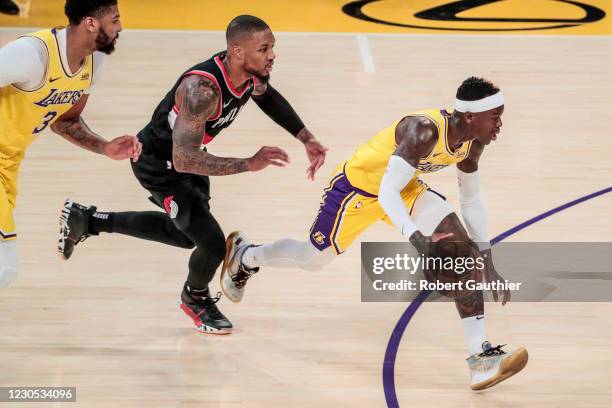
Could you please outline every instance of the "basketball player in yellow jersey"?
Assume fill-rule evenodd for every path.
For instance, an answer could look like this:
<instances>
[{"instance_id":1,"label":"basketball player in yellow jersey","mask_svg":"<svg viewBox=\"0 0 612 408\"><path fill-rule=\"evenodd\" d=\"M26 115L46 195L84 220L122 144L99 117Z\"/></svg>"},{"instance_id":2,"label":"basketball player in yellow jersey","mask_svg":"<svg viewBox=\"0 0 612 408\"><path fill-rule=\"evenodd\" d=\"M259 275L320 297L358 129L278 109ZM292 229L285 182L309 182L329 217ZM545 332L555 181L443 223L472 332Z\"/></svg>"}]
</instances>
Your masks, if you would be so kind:
<instances>
[{"instance_id":1,"label":"basketball player in yellow jersey","mask_svg":"<svg viewBox=\"0 0 612 408\"><path fill-rule=\"evenodd\" d=\"M392 224L422 253L427 254L430 243L451 235L456 240L467 241L472 237L478 244L487 261L485 277L488 282L503 280L492 265L484 204L480 194L478 161L486 146L496 139L502 125L501 117L504 109L503 97L498 88L484 79L472 77L465 80L457 90L454 112L435 109L420 111L407 115L380 132L367 143L359 147L351 158L337 167L324 194L319 212L310 232L310 243L286 239L263 245L251 245L239 231L228 236L226 257L221 276L221 285L227 297L236 302L241 301L247 279L262 266L297 266L309 270L319 270L337 255L343 253L364 230L379 220ZM468 363L471 375L471 389L478 390L490 387L518 372L527 364L528 355L524 347L508 353L486 341L483 293L477 292L470 296L456 300L456 306L463 323L468 346ZM421 174L434 172L456 163L462 214L470 235L442 196L432 190L417 177ZM501 296L503 305L509 300L509 292L493 293L495 301Z\"/></svg>"},{"instance_id":2,"label":"basketball player in yellow jersey","mask_svg":"<svg viewBox=\"0 0 612 408\"><path fill-rule=\"evenodd\" d=\"M109 142L90 130L81 117L92 84L100 74L100 66L104 55L112 52L121 28L116 0L66 0L65 11L70 23L66 29L58 28L39 31L22 37L0 49L0 287L8 286L17 274L16 230L13 213L16 203L19 167L27 148L45 129L49 128L69 141L83 148L116 160L131 158L136 161L140 153L140 144L136 137L125 135Z\"/></svg>"}]
</instances>

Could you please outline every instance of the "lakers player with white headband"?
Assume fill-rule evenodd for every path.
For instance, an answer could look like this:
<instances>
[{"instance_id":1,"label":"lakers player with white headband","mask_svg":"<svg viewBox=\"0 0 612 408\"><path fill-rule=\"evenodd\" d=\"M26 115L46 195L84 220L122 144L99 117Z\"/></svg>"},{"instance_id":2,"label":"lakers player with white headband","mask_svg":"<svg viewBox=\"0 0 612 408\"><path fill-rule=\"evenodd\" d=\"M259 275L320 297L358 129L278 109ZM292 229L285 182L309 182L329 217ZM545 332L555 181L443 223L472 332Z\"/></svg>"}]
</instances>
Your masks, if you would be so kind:
<instances>
[{"instance_id":1,"label":"lakers player with white headband","mask_svg":"<svg viewBox=\"0 0 612 408\"><path fill-rule=\"evenodd\" d=\"M380 186L379 201L386 213L400 232L405 236L419 249L426 250L427 239L423 237L422 230L427 235L431 235L444 217L453 212L447 202L431 194L426 213L420 213L419 221L420 229L411 218L401 197L401 192L419 172L419 165L424 168L428 163L421 164L422 158L418 156L420 151L419 147L413 147L417 152L416 157L409 153L402 155L395 154L391 156L384 176ZM481 250L488 250L490 246L486 223L486 210L480 190L480 182L477 163L468 164L476 155L468 156L463 165L457 164L457 171L461 212L470 235L477 244ZM501 91L495 94L477 101L466 101L459 99L455 99L455 111L464 115L468 112L470 117L465 119L471 121L473 114L491 111L503 107L504 101ZM428 147L418 135L412 141L406 141L406 149L412 150L410 143L420 144ZM490 139L495 141L499 127ZM427 156L431 156L434 151L430 151ZM413 132L417 133L420 131L414 128ZM474 147L475 153L478 148Z\"/></svg>"},{"instance_id":2,"label":"lakers player with white headband","mask_svg":"<svg viewBox=\"0 0 612 408\"><path fill-rule=\"evenodd\" d=\"M468 242L472 238L486 257L485 280L490 281L504 281L492 264L486 224L486 210L480 191L478 163L485 146L496 139L502 125L501 117L504 110L504 99L498 88L482 78L470 77L457 89L454 111L434 109L418 111L405 116L380 132L366 144L358 147L353 156L336 168L325 191L318 215L310 231L310 242L283 239L266 245L250 245L242 233L234 232L228 239L228 251L222 274L222 288L230 300L240 301L248 279L263 266L295 266L309 270L320 269L348 248L359 235L375 222L381 220L393 225L422 253L428 253L430 243L451 236L455 240ZM510 364L515 373L522 370L528 354L524 348L509 354L489 344L485 333L483 292L476 292L466 298L456 299L455 303L463 323L468 350L472 390L487 388L509 377L506 367ZM420 174L434 172L453 164L457 165L461 210L468 233L442 195L435 192L419 179ZM493 292L493 298L505 304L510 298L509 291Z\"/></svg>"}]
</instances>

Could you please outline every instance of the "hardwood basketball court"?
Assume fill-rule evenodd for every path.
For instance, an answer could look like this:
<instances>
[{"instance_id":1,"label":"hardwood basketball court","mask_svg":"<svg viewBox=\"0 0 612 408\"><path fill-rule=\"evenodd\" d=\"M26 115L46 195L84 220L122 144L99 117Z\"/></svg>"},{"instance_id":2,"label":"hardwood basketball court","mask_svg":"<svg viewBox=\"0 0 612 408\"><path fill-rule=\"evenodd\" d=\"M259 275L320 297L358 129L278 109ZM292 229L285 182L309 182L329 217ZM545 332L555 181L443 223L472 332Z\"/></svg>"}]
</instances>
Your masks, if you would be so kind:
<instances>
[{"instance_id":1,"label":"hardwood basketball court","mask_svg":"<svg viewBox=\"0 0 612 408\"><path fill-rule=\"evenodd\" d=\"M229 337L198 334L176 304L185 276L188 251L107 233L80 244L70 262L61 262L55 252L58 210L66 197L105 210L154 210L125 162L114 162L76 148L48 131L29 150L21 169L17 216L20 268L17 282L0 292L0 386L77 386L77 402L46 406L119 407L244 407L386 406L382 377L383 360L390 334L407 304L360 302L360 249L357 243L322 272L264 269L249 282L245 299L237 306L224 299L218 304L237 329ZM612 43L608 35L518 35L358 33L313 33L278 31L272 83L286 96L316 136L331 150L314 183L306 180L307 158L301 146L250 103L235 123L209 146L214 155L249 157L263 144L285 148L293 159L290 166L234 176L211 178L212 210L226 233L240 228L256 243L286 237L305 239L318 208L321 192L334 166L391 121L416 109L451 107L457 86L469 75L485 76L500 86L507 99L500 138L487 149L480 169L492 237L542 212L611 185ZM612 367L612 306L606 303L486 303L487 331L492 342L527 347L531 359L524 372L483 393L470 392L462 325L452 304L425 303L415 315L402 338L395 364L395 389L401 407L528 407L611 406ZM184 69L224 48L223 31L132 30L126 27L84 114L89 126L107 138L137 133L148 120L158 102ZM552 216L512 236L510 240L532 242L610 241L612 204L609 193ZM455 169L448 169L425 179L458 209ZM28 31L29 25L1 16L0 45ZM398 241L400 236L382 222L366 232L360 241ZM123 0L130 17L138 6ZM265 18L269 10L244 10ZM61 11L62 0L51 2Z\"/></svg>"}]
</instances>

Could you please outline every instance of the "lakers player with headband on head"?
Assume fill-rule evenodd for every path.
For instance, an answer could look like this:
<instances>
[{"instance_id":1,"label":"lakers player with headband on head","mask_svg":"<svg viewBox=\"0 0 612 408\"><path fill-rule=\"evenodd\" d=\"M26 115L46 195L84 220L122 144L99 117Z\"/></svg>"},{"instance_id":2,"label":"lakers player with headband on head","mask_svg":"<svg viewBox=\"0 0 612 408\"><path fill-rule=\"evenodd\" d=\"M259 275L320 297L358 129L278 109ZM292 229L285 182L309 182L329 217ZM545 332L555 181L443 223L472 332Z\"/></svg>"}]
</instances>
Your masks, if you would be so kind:
<instances>
[{"instance_id":1,"label":"lakers player with headband on head","mask_svg":"<svg viewBox=\"0 0 612 408\"><path fill-rule=\"evenodd\" d=\"M127 135L108 141L91 131L81 117L91 88L99 78L104 55L112 52L122 29L116 0L66 0L65 12L70 24L65 28L47 29L23 36L0 49L0 287L8 286L16 277L17 269L16 229L13 214L16 202L19 167L28 146L45 130L49 128L69 141L87 150L104 155L115 160L130 158L136 160L140 153L140 144L136 137Z\"/></svg>"},{"instance_id":2,"label":"lakers player with headband on head","mask_svg":"<svg viewBox=\"0 0 612 408\"><path fill-rule=\"evenodd\" d=\"M504 110L504 99L500 90L490 82L481 78L469 77L457 90L454 111L433 109L420 111L407 115L380 132L367 143L358 147L353 156L337 167L324 194L318 214L311 228L309 242L286 239L263 245L251 245L240 232L233 232L228 239L228 249L222 272L222 288L230 299L237 302L242 298L247 280L262 266L297 267L309 270L318 270L347 249L359 235L375 222L381 220L391 224L422 253L429 254L430 243L452 235L452 239L467 242L471 238L477 242L486 259L485 278L488 282L504 281L492 265L484 204L480 191L478 163L485 146L496 140L502 124L501 117ZM527 352L523 347L511 353L502 352L501 346L494 347L486 340L483 292L475 292L470 296L454 300L462 320L468 348L471 388L477 390L491 387L521 370L527 362ZM443 196L433 191L417 177L421 174L435 172L453 164L457 166L461 209L467 232ZM503 305L509 300L509 291L493 292L495 301L501 296Z\"/></svg>"}]
</instances>

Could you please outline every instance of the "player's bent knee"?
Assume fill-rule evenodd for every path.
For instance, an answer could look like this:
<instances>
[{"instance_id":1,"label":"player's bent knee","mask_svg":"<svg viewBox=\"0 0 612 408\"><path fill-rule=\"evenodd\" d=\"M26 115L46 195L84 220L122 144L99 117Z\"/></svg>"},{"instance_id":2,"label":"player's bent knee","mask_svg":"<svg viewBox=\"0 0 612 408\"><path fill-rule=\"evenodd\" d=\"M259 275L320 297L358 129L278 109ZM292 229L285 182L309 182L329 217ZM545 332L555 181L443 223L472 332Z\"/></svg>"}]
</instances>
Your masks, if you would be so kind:
<instances>
[{"instance_id":1,"label":"player's bent knee","mask_svg":"<svg viewBox=\"0 0 612 408\"><path fill-rule=\"evenodd\" d=\"M220 262L222 262L225 256L226 248L225 238L222 232L220 232L211 237L210 241L205 244L207 250L210 254L210 256L214 258Z\"/></svg>"},{"instance_id":2,"label":"player's bent knee","mask_svg":"<svg viewBox=\"0 0 612 408\"><path fill-rule=\"evenodd\" d=\"M421 195L415 204L414 209L411 215L415 223L421 232L426 235L431 235L444 221L453 211L449 204L440 196L430 191L427 191Z\"/></svg>"},{"instance_id":3,"label":"player's bent knee","mask_svg":"<svg viewBox=\"0 0 612 408\"><path fill-rule=\"evenodd\" d=\"M14 242L8 242L0 243L0 288L9 286L15 279L17 275L18 268L16 243Z\"/></svg>"},{"instance_id":4,"label":"player's bent knee","mask_svg":"<svg viewBox=\"0 0 612 408\"><path fill-rule=\"evenodd\" d=\"M193 242L187 237L181 237L180 240L177 241L177 246L184 249L191 249L195 248L196 244Z\"/></svg>"},{"instance_id":5,"label":"player's bent knee","mask_svg":"<svg viewBox=\"0 0 612 408\"><path fill-rule=\"evenodd\" d=\"M334 254L330 247L320 250L307 241L303 245L301 249L300 260L299 264L302 269L315 272L321 270L334 259Z\"/></svg>"},{"instance_id":6,"label":"player's bent knee","mask_svg":"<svg viewBox=\"0 0 612 408\"><path fill-rule=\"evenodd\" d=\"M322 264L314 262L306 261L308 262L303 262L299 264L300 268L306 271L313 272L317 272L322 270L325 265L326 264Z\"/></svg>"}]
</instances>

